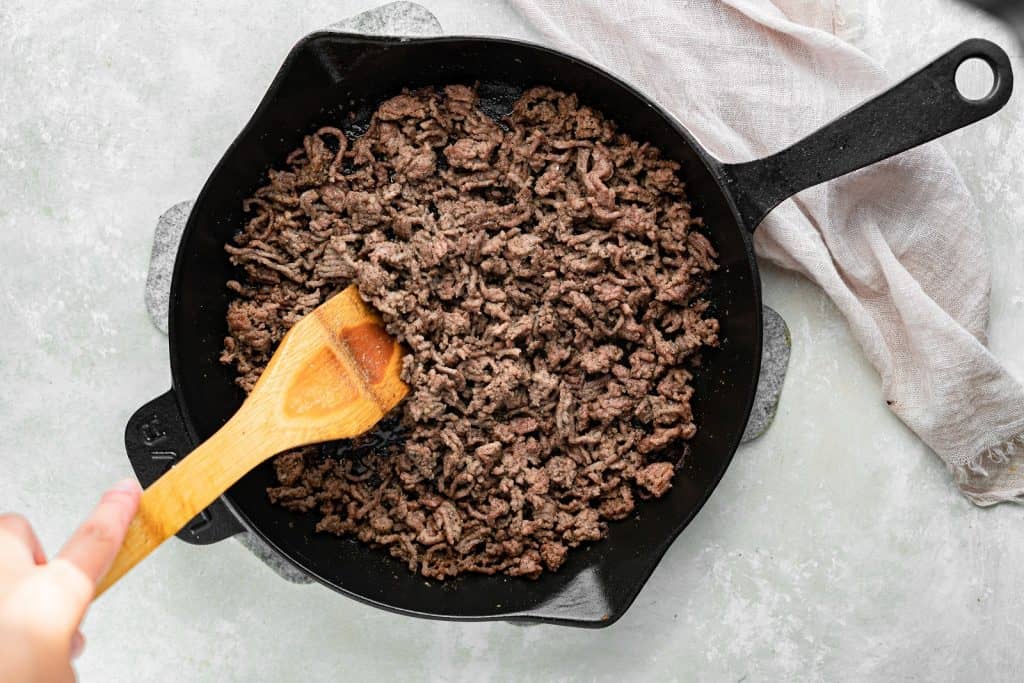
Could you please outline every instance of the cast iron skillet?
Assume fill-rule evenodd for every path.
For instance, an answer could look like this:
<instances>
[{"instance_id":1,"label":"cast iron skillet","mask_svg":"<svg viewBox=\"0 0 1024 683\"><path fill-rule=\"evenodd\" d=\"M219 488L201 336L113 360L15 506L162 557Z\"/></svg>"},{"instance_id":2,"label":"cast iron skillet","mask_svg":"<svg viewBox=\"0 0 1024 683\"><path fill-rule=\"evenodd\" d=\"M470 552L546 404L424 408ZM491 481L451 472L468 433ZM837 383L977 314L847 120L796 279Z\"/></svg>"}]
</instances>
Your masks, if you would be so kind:
<instances>
[{"instance_id":1,"label":"cast iron skillet","mask_svg":"<svg viewBox=\"0 0 1024 683\"><path fill-rule=\"evenodd\" d=\"M377 606L415 616L466 620L515 619L583 626L608 626L624 613L670 544L701 508L728 466L746 425L760 369L762 330L760 282L751 242L752 232L768 211L792 194L926 142L998 111L1011 95L1012 73L1006 54L987 40L968 40L895 87L782 152L757 161L728 166L711 157L676 120L641 93L603 70L553 50L512 40L458 37L399 39L316 32L294 47L255 113L214 170L193 207L177 257L171 291L169 329L173 389L140 409L128 422L125 447L144 486L222 425L243 401L230 369L219 363L229 292L223 284L234 275L222 247L243 224L242 201L264 182L267 170L300 144L303 135L353 110L363 122L382 100L408 87L480 82L486 108L502 114L524 87L543 84L579 94L581 100L604 112L635 137L656 144L666 156L681 161L689 195L721 256L711 295L722 326L722 348L707 354L697 377L695 409L699 430L672 489L663 499L642 504L634 517L611 525L607 540L571 553L563 568L536 581L471 575L443 583L423 580L382 551L328 535L313 534L313 519L269 504L265 488L276 483L268 464L245 477L179 535L185 540L204 545L249 528L300 569L328 587ZM954 74L959 64L973 56L985 60L996 74L992 91L980 101L967 101L955 89Z\"/></svg>"}]
</instances>

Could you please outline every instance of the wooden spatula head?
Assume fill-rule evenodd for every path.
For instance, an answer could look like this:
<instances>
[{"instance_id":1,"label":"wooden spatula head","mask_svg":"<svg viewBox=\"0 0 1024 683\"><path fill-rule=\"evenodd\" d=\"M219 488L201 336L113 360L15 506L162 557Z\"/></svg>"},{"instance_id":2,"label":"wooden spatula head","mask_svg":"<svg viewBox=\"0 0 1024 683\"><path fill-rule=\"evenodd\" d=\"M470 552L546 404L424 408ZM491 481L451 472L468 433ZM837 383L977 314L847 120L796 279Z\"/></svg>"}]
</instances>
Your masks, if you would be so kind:
<instances>
[{"instance_id":1,"label":"wooden spatula head","mask_svg":"<svg viewBox=\"0 0 1024 683\"><path fill-rule=\"evenodd\" d=\"M217 432L143 492L139 510L131 524L119 555L97 589L97 596L257 465L276 454L302 445L358 436L371 428L407 395L408 388L400 378L403 350L386 332L380 317L362 301L354 285L335 296L303 318L286 334L265 370L238 412Z\"/></svg>"},{"instance_id":2,"label":"wooden spatula head","mask_svg":"<svg viewBox=\"0 0 1024 683\"><path fill-rule=\"evenodd\" d=\"M401 346L388 335L379 316L363 302L355 286L350 286L304 317L287 333L251 393L245 409L257 409L275 425L283 449L303 444L354 437L366 432L406 396L409 387L400 379L403 353Z\"/></svg>"}]
</instances>

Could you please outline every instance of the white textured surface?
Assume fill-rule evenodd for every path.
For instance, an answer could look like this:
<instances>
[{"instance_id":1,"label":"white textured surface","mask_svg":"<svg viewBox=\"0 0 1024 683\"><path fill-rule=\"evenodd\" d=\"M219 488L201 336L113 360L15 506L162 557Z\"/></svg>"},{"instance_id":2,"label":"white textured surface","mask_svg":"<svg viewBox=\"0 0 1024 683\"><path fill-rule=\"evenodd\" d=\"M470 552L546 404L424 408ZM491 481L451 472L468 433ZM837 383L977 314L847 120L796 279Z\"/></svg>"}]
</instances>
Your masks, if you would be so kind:
<instances>
[{"instance_id":1,"label":"white textured surface","mask_svg":"<svg viewBox=\"0 0 1024 683\"><path fill-rule=\"evenodd\" d=\"M794 332L791 370L776 423L764 438L742 449L712 500L668 554L630 612L613 628L597 632L500 624L468 625L412 620L377 611L312 586L286 584L236 543L200 548L168 543L94 608L85 629L90 642L79 668L84 681L410 679L490 680L704 679L709 680L1019 680L1024 670L1020 609L1024 602L1024 509L975 510L955 492L938 460L885 410L876 378L828 302L807 283L780 272L765 272L766 302L782 312ZM304 33L376 4L372 2L206 3L165 0L141 3L65 2L58 6L8 0L0 6L0 317L6 324L0 340L0 507L27 512L53 551L107 483L130 472L120 439L130 411L168 386L165 340L147 321L142 292L153 224L163 208L195 195L219 155L245 121L291 44ZM1024 97L1018 92L1006 112L945 140L984 211L994 264L991 345L1018 375L1024 375L1024 116ZM1010 48L1019 75L1024 75L1022 53L991 21L942 1L843 0L846 33L897 73L905 73L971 34L991 37ZM425 1L449 32L523 34L499 2Z\"/></svg>"}]
</instances>

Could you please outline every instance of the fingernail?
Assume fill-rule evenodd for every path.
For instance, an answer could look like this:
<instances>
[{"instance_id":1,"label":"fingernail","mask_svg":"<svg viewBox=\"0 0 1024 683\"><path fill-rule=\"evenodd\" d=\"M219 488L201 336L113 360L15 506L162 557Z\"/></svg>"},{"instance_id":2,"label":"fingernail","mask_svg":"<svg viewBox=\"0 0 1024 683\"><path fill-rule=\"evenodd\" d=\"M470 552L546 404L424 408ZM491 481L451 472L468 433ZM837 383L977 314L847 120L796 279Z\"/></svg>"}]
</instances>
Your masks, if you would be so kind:
<instances>
[{"instance_id":1,"label":"fingernail","mask_svg":"<svg viewBox=\"0 0 1024 683\"><path fill-rule=\"evenodd\" d=\"M80 632L76 632L72 637L71 646L71 651L70 653L71 659L76 659L82 654L85 644L84 636Z\"/></svg>"},{"instance_id":2,"label":"fingernail","mask_svg":"<svg viewBox=\"0 0 1024 683\"><path fill-rule=\"evenodd\" d=\"M141 488L138 482L135 478L127 478L118 482L111 487L110 491L133 493L140 491Z\"/></svg>"}]
</instances>

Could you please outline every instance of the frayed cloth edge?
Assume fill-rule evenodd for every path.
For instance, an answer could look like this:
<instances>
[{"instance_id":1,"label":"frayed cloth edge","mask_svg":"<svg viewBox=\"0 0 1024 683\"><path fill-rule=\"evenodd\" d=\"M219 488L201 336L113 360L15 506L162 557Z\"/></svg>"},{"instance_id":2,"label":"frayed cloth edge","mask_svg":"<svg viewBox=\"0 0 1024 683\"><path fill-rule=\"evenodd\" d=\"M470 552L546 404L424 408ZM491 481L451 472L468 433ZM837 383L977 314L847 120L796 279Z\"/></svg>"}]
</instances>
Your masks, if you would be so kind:
<instances>
[{"instance_id":1,"label":"frayed cloth edge","mask_svg":"<svg viewBox=\"0 0 1024 683\"><path fill-rule=\"evenodd\" d=\"M962 494L978 506L986 507L1004 502L1024 504L1024 467L1020 467L1024 459L1024 433L984 449L963 465L947 465Z\"/></svg>"}]
</instances>

